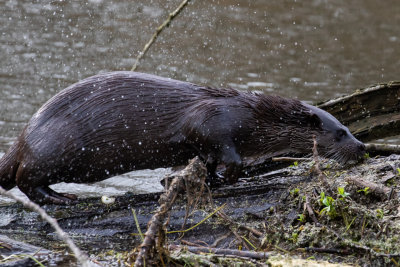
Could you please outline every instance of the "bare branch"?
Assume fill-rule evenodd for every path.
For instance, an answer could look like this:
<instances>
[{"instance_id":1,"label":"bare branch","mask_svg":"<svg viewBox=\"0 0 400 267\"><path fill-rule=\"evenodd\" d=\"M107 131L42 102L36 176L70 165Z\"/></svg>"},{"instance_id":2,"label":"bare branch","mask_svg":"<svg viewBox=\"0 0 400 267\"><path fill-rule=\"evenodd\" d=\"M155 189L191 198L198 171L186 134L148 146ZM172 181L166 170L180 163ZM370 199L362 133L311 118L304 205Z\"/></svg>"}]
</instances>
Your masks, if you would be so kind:
<instances>
[{"instance_id":1,"label":"bare branch","mask_svg":"<svg viewBox=\"0 0 400 267\"><path fill-rule=\"evenodd\" d=\"M190 0L185 0L181 2L181 4L173 12L169 14L168 18L158 27L150 39L146 44L143 49L139 54L137 57L135 62L131 70L131 71L135 71L140 60L143 57L150 47L155 41L159 35L168 24L180 13Z\"/></svg>"},{"instance_id":2,"label":"bare branch","mask_svg":"<svg viewBox=\"0 0 400 267\"><path fill-rule=\"evenodd\" d=\"M57 220L48 215L45 210L35 203L29 200L23 199L7 191L0 186L0 194L8 197L13 199L22 204L26 207L36 212L46 221L54 228L57 234L68 246L74 254L77 260L81 265L85 267L94 266L99 266L89 260L85 253L82 252L74 243L67 233L62 230L57 221Z\"/></svg>"}]
</instances>

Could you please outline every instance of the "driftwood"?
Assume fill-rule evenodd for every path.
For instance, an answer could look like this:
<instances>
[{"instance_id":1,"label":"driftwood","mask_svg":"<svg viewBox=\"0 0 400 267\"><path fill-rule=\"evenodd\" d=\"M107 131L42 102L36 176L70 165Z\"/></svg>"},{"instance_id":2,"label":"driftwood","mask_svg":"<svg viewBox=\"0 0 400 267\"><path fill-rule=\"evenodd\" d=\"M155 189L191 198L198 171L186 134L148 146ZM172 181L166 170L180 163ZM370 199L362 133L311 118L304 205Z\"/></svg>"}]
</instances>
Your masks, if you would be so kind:
<instances>
[{"instance_id":1,"label":"driftwood","mask_svg":"<svg viewBox=\"0 0 400 267\"><path fill-rule=\"evenodd\" d=\"M349 127L350 131L360 140L364 142L397 135L400 135L400 82L389 82L358 90L352 94L348 95L321 103L317 106L332 114L345 125Z\"/></svg>"}]
</instances>

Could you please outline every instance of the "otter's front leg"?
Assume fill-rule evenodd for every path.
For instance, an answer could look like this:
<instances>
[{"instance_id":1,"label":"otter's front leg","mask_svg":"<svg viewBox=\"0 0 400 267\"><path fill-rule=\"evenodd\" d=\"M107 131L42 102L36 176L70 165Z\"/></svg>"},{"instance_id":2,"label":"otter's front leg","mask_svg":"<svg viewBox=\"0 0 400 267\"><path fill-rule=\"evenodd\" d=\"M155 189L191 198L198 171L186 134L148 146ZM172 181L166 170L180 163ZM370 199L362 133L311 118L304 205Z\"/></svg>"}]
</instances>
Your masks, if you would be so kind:
<instances>
[{"instance_id":1,"label":"otter's front leg","mask_svg":"<svg viewBox=\"0 0 400 267\"><path fill-rule=\"evenodd\" d=\"M224 145L221 156L221 161L225 164L226 168L224 175L225 179L229 184L233 184L237 182L243 166L242 161L240 155L236 152L236 148L233 144L231 145Z\"/></svg>"},{"instance_id":2,"label":"otter's front leg","mask_svg":"<svg viewBox=\"0 0 400 267\"><path fill-rule=\"evenodd\" d=\"M206 167L207 169L207 176L211 178L217 178L218 176L216 172L216 171L218 164L218 160L215 154L213 153L209 153L211 154L208 154L205 160Z\"/></svg>"},{"instance_id":3,"label":"otter's front leg","mask_svg":"<svg viewBox=\"0 0 400 267\"><path fill-rule=\"evenodd\" d=\"M207 170L207 175L206 182L210 187L215 188L219 187L224 184L224 180L222 176L218 174L216 170L217 170L218 163L219 163L217 155L214 153L209 153L205 159L205 162Z\"/></svg>"}]
</instances>

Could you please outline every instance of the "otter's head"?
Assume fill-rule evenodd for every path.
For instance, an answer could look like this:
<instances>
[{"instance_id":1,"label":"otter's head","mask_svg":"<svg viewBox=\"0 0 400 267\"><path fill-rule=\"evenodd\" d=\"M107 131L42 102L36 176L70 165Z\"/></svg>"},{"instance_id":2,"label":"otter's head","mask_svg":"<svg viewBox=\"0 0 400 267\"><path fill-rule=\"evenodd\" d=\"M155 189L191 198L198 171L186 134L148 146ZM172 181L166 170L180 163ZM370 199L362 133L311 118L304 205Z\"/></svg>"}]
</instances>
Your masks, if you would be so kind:
<instances>
[{"instance_id":1,"label":"otter's head","mask_svg":"<svg viewBox=\"0 0 400 267\"><path fill-rule=\"evenodd\" d=\"M313 136L316 136L318 146L317 148L319 155L328 158L334 159L343 164L347 162L357 160L365 155L365 148L364 144L356 139L345 126L340 123L337 119L327 112L318 108L297 100L285 98L277 96L257 95L258 101L254 109L256 126L254 125L255 130L252 136L248 141L248 146L255 150L261 150L265 153L269 153L273 154L287 152L311 153L313 146Z\"/></svg>"},{"instance_id":2,"label":"otter's head","mask_svg":"<svg viewBox=\"0 0 400 267\"><path fill-rule=\"evenodd\" d=\"M343 164L347 162L356 161L365 155L365 145L354 137L350 132L348 128L341 124L337 119L327 112L316 107L303 103L303 105L310 109L310 119L312 120L313 130L316 136L318 145L317 149L319 154L324 157L333 159Z\"/></svg>"}]
</instances>

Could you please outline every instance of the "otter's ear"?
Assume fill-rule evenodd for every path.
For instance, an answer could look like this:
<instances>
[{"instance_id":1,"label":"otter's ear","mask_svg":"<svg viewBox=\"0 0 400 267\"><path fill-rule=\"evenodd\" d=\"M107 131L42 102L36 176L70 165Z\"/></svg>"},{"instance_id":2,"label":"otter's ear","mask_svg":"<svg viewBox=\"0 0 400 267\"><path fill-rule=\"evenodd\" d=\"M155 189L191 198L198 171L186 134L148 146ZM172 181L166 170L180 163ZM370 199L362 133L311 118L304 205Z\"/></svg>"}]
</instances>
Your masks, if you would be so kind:
<instances>
[{"instance_id":1,"label":"otter's ear","mask_svg":"<svg viewBox=\"0 0 400 267\"><path fill-rule=\"evenodd\" d=\"M309 122L308 122L311 127L314 128L321 129L322 127L322 122L318 115L317 115L313 113L311 113L308 118Z\"/></svg>"}]
</instances>

